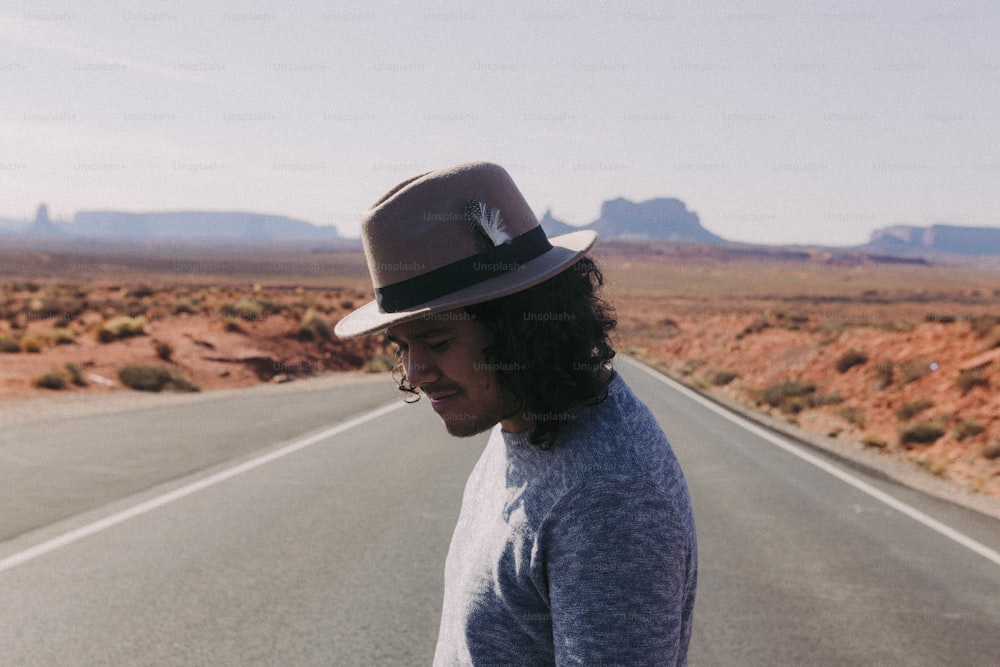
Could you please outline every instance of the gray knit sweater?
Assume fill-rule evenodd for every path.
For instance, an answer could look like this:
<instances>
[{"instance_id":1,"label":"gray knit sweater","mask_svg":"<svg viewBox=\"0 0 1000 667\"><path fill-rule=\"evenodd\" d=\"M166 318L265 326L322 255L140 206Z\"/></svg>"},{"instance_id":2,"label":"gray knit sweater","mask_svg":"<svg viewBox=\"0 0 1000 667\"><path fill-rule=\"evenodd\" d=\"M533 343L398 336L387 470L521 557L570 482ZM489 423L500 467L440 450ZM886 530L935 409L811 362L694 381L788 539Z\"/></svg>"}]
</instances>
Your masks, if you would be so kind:
<instances>
[{"instance_id":1,"label":"gray knit sweater","mask_svg":"<svg viewBox=\"0 0 1000 667\"><path fill-rule=\"evenodd\" d=\"M650 412L616 374L604 403L550 418L566 419L553 448L545 452L528 442L528 433L508 434L497 425L466 486L461 510L446 562L444 604L434 666L621 665L631 667L685 664L691 629L697 574L696 536L690 500L683 474L666 438Z\"/></svg>"}]
</instances>

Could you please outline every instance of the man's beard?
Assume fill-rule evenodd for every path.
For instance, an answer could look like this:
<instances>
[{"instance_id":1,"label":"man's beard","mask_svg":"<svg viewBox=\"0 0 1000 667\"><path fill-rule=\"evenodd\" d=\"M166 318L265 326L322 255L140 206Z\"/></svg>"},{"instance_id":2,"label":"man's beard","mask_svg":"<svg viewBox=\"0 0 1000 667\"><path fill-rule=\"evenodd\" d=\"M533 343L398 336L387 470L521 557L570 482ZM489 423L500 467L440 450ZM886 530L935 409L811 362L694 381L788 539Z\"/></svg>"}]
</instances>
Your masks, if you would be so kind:
<instances>
[{"instance_id":1,"label":"man's beard","mask_svg":"<svg viewBox=\"0 0 1000 667\"><path fill-rule=\"evenodd\" d=\"M520 402L508 399L500 410L496 410L486 414L477 415L459 412L448 412L438 413L443 422L449 434L455 437L470 437L487 431L501 421L518 415L521 411Z\"/></svg>"}]
</instances>

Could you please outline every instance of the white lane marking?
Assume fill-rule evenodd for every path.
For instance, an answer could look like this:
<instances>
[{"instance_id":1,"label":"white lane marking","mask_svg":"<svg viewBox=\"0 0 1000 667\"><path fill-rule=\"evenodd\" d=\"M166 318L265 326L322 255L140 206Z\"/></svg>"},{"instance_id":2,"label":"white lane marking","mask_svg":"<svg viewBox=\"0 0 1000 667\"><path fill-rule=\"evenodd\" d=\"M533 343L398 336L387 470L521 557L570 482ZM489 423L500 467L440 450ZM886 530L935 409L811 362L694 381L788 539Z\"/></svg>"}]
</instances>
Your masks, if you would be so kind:
<instances>
[{"instance_id":1,"label":"white lane marking","mask_svg":"<svg viewBox=\"0 0 1000 667\"><path fill-rule=\"evenodd\" d=\"M405 405L402 400L376 409L320 432L293 442L276 450L223 470L111 515L52 538L34 546L11 555L0 560L0 573L138 516L271 462L383 416Z\"/></svg>"},{"instance_id":2,"label":"white lane marking","mask_svg":"<svg viewBox=\"0 0 1000 667\"><path fill-rule=\"evenodd\" d=\"M719 415L753 433L784 450L815 466L944 536L991 561L1000 566L1000 553L931 517L860 479L834 466L827 461L788 443L776 435L729 411L665 375L633 359L622 357L628 362Z\"/></svg>"}]
</instances>

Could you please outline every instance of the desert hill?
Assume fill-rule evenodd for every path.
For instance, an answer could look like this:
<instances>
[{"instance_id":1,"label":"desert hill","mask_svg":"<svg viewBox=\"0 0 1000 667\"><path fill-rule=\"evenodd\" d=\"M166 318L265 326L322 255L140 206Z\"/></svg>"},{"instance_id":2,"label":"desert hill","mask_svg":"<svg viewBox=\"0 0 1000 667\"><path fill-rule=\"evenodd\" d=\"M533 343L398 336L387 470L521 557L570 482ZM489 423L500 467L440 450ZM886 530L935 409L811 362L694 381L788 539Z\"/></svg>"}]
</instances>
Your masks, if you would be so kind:
<instances>
[{"instance_id":1,"label":"desert hill","mask_svg":"<svg viewBox=\"0 0 1000 667\"><path fill-rule=\"evenodd\" d=\"M659 198L637 203L621 198L603 202L599 218L587 226L605 237L682 242L723 243L727 241L707 230L702 226L697 214L689 210L682 201L670 198Z\"/></svg>"},{"instance_id":2,"label":"desert hill","mask_svg":"<svg viewBox=\"0 0 1000 667\"><path fill-rule=\"evenodd\" d=\"M49 219L47 205L41 204L31 225L17 225L9 219L2 221L0 232L38 238L62 237L80 239L93 238L127 240L231 239L252 240L338 240L342 238L333 226L320 226L290 217L238 211L173 211L136 213L116 211L82 211L75 214L72 222L56 222Z\"/></svg>"},{"instance_id":3,"label":"desert hill","mask_svg":"<svg viewBox=\"0 0 1000 667\"><path fill-rule=\"evenodd\" d=\"M990 227L966 227L938 224L927 227L901 225L882 228L874 231L867 247L873 250L889 253L913 255L918 254L939 253L955 255L1000 255L1000 228Z\"/></svg>"},{"instance_id":4,"label":"desert hill","mask_svg":"<svg viewBox=\"0 0 1000 667\"><path fill-rule=\"evenodd\" d=\"M153 213L125 213L110 211L79 212L73 217L74 235L131 238L249 238L262 240L307 238L318 239L330 239L340 237L334 227L319 227L307 222L286 217L243 212L218 212L188 211Z\"/></svg>"},{"instance_id":5,"label":"desert hill","mask_svg":"<svg viewBox=\"0 0 1000 667\"><path fill-rule=\"evenodd\" d=\"M595 230L603 239L641 241L665 241L685 243L727 244L726 239L714 234L703 227L697 214L688 210L683 201L671 198L658 198L636 203L621 197L603 202L599 218L584 226L573 226L554 218L548 209L539 222L549 236L585 229Z\"/></svg>"},{"instance_id":6,"label":"desert hill","mask_svg":"<svg viewBox=\"0 0 1000 667\"><path fill-rule=\"evenodd\" d=\"M543 229L548 237L552 237L580 230L580 228L559 220L552 216L551 209L547 209L543 215L539 220L540 225Z\"/></svg>"}]
</instances>

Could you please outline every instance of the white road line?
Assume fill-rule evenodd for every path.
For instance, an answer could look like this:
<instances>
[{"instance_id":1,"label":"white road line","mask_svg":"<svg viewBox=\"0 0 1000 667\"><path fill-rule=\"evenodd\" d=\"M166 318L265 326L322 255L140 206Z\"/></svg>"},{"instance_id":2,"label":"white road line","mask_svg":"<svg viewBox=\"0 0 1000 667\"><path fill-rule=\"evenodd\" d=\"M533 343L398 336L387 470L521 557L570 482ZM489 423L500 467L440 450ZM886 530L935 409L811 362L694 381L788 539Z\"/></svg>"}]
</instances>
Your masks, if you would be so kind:
<instances>
[{"instance_id":1,"label":"white road line","mask_svg":"<svg viewBox=\"0 0 1000 667\"><path fill-rule=\"evenodd\" d=\"M405 405L402 400L376 409L320 432L293 442L276 450L223 470L111 515L60 535L0 560L0 573L133 518L276 460L387 414Z\"/></svg>"},{"instance_id":2,"label":"white road line","mask_svg":"<svg viewBox=\"0 0 1000 667\"><path fill-rule=\"evenodd\" d=\"M1000 553L931 517L860 479L836 467L825 460L789 443L773 433L729 411L665 375L633 359L622 357L628 362L719 415L766 440L778 447L815 466L944 536L991 561L1000 566Z\"/></svg>"}]
</instances>

